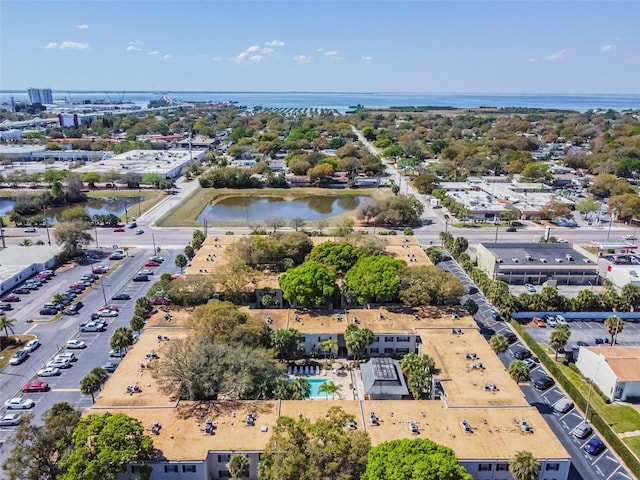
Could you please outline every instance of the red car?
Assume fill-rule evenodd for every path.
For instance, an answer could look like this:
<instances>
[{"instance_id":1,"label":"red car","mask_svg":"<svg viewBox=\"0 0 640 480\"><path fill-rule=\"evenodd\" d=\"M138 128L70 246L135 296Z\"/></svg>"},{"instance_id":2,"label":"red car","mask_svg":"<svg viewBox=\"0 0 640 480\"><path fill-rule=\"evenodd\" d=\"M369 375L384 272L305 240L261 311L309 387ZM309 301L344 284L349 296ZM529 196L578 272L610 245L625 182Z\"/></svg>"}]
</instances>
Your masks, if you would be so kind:
<instances>
[{"instance_id":1,"label":"red car","mask_svg":"<svg viewBox=\"0 0 640 480\"><path fill-rule=\"evenodd\" d=\"M107 268L103 266L95 266L97 267L93 267L92 272L96 274L103 274L107 272Z\"/></svg>"},{"instance_id":2,"label":"red car","mask_svg":"<svg viewBox=\"0 0 640 480\"><path fill-rule=\"evenodd\" d=\"M76 283L72 283L74 284L69 285L69 288L73 289L77 289L84 290L86 287L87 286L82 284Z\"/></svg>"},{"instance_id":3,"label":"red car","mask_svg":"<svg viewBox=\"0 0 640 480\"><path fill-rule=\"evenodd\" d=\"M33 382L26 384L22 387L22 392L26 393L33 392L47 392L49 389L49 385L50 384L39 381L33 381Z\"/></svg>"},{"instance_id":4,"label":"red car","mask_svg":"<svg viewBox=\"0 0 640 480\"><path fill-rule=\"evenodd\" d=\"M104 305L98 309L100 310L98 311L107 310L119 312L119 308L116 306L114 305Z\"/></svg>"},{"instance_id":5,"label":"red car","mask_svg":"<svg viewBox=\"0 0 640 480\"><path fill-rule=\"evenodd\" d=\"M150 260L146 262L145 262L144 266L147 267L157 267L161 265L160 263L155 261Z\"/></svg>"},{"instance_id":6,"label":"red car","mask_svg":"<svg viewBox=\"0 0 640 480\"><path fill-rule=\"evenodd\" d=\"M150 298L150 303L153 305L165 305L168 303L166 299L159 297L154 297Z\"/></svg>"},{"instance_id":7,"label":"red car","mask_svg":"<svg viewBox=\"0 0 640 480\"><path fill-rule=\"evenodd\" d=\"M112 230L115 232L125 232L125 229L123 227L119 227Z\"/></svg>"},{"instance_id":8,"label":"red car","mask_svg":"<svg viewBox=\"0 0 640 480\"><path fill-rule=\"evenodd\" d=\"M13 294L9 294L2 298L3 303L4 302L18 302L21 300L19 296Z\"/></svg>"}]
</instances>

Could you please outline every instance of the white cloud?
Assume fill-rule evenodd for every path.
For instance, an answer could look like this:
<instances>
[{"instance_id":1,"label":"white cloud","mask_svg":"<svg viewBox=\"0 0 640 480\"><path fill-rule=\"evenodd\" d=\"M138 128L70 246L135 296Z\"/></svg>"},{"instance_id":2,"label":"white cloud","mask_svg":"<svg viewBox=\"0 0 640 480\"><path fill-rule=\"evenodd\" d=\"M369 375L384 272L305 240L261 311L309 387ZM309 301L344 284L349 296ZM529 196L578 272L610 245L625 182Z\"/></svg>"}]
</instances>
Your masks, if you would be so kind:
<instances>
[{"instance_id":1,"label":"white cloud","mask_svg":"<svg viewBox=\"0 0 640 480\"><path fill-rule=\"evenodd\" d=\"M219 56L215 56L211 58L213 62L218 62L223 60L223 57Z\"/></svg>"},{"instance_id":2,"label":"white cloud","mask_svg":"<svg viewBox=\"0 0 640 480\"><path fill-rule=\"evenodd\" d=\"M128 45L126 49L128 51L141 51L141 49L133 45Z\"/></svg>"},{"instance_id":3,"label":"white cloud","mask_svg":"<svg viewBox=\"0 0 640 480\"><path fill-rule=\"evenodd\" d=\"M45 49L53 49L57 48L62 50L69 49L77 50L88 49L90 48L90 44L71 41L64 41L62 42L51 42L44 46Z\"/></svg>"},{"instance_id":4,"label":"white cloud","mask_svg":"<svg viewBox=\"0 0 640 480\"><path fill-rule=\"evenodd\" d=\"M59 44L56 42L51 42L44 46L45 49L48 49L57 48Z\"/></svg>"},{"instance_id":5,"label":"white cloud","mask_svg":"<svg viewBox=\"0 0 640 480\"><path fill-rule=\"evenodd\" d=\"M154 51L150 51L149 50L148 55L155 56L159 54L160 53L156 50L152 50Z\"/></svg>"},{"instance_id":6,"label":"white cloud","mask_svg":"<svg viewBox=\"0 0 640 480\"><path fill-rule=\"evenodd\" d=\"M528 62L535 62L536 59L534 57L530 57L529 59L528 57Z\"/></svg>"},{"instance_id":7,"label":"white cloud","mask_svg":"<svg viewBox=\"0 0 640 480\"><path fill-rule=\"evenodd\" d=\"M304 55L298 55L293 57L293 60L300 63L309 63L311 62L313 57L312 56Z\"/></svg>"},{"instance_id":8,"label":"white cloud","mask_svg":"<svg viewBox=\"0 0 640 480\"><path fill-rule=\"evenodd\" d=\"M272 47L283 47L285 44L285 42L277 40L272 40L274 41L266 42L266 44L267 46Z\"/></svg>"},{"instance_id":9,"label":"white cloud","mask_svg":"<svg viewBox=\"0 0 640 480\"><path fill-rule=\"evenodd\" d=\"M269 54L273 52L272 48L263 47L255 45L254 46L250 46L246 51L248 53L252 53Z\"/></svg>"},{"instance_id":10,"label":"white cloud","mask_svg":"<svg viewBox=\"0 0 640 480\"><path fill-rule=\"evenodd\" d=\"M336 50L325 51L324 55L329 56L336 56L340 54L340 52Z\"/></svg>"},{"instance_id":11,"label":"white cloud","mask_svg":"<svg viewBox=\"0 0 640 480\"><path fill-rule=\"evenodd\" d=\"M366 62L367 62L371 61L373 57L371 56L362 56L361 59Z\"/></svg>"},{"instance_id":12,"label":"white cloud","mask_svg":"<svg viewBox=\"0 0 640 480\"><path fill-rule=\"evenodd\" d=\"M87 24L78 24L80 25L76 25L74 28L78 29L83 30L89 29L89 25Z\"/></svg>"},{"instance_id":13,"label":"white cloud","mask_svg":"<svg viewBox=\"0 0 640 480\"><path fill-rule=\"evenodd\" d=\"M163 59L164 60L168 60L172 58L170 54L166 54L162 57Z\"/></svg>"},{"instance_id":14,"label":"white cloud","mask_svg":"<svg viewBox=\"0 0 640 480\"><path fill-rule=\"evenodd\" d=\"M613 49L613 46L609 44L605 45L603 45L600 49L600 51L605 52L607 52Z\"/></svg>"},{"instance_id":15,"label":"white cloud","mask_svg":"<svg viewBox=\"0 0 640 480\"><path fill-rule=\"evenodd\" d=\"M321 52L324 50L321 48L316 48L316 52Z\"/></svg>"},{"instance_id":16,"label":"white cloud","mask_svg":"<svg viewBox=\"0 0 640 480\"><path fill-rule=\"evenodd\" d=\"M235 63L252 62L257 62L261 60L266 56L270 56L274 53L274 49L267 46L252 45L235 57L230 60ZM273 44L278 41L273 41L271 42L267 42L267 45ZM283 44L285 42L279 42Z\"/></svg>"},{"instance_id":17,"label":"white cloud","mask_svg":"<svg viewBox=\"0 0 640 480\"><path fill-rule=\"evenodd\" d=\"M566 51L565 50L562 50L555 52L552 54L544 57L546 61L547 60L552 61L560 60L564 59Z\"/></svg>"}]
</instances>

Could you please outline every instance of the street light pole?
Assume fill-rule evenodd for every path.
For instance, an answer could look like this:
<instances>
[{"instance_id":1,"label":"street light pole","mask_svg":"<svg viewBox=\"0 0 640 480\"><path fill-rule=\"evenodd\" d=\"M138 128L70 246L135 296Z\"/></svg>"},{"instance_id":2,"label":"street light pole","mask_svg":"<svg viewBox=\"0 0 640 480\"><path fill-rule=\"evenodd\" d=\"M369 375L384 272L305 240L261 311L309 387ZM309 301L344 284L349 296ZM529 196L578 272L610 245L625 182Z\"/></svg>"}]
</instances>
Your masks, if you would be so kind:
<instances>
[{"instance_id":1,"label":"street light pole","mask_svg":"<svg viewBox=\"0 0 640 480\"><path fill-rule=\"evenodd\" d=\"M153 233L152 233L153 249L154 256L156 254L156 250L155 237Z\"/></svg>"},{"instance_id":2,"label":"street light pole","mask_svg":"<svg viewBox=\"0 0 640 480\"><path fill-rule=\"evenodd\" d=\"M46 231L47 232L48 244L50 247L51 243L49 230L49 226L48 219L46 213L46 205L43 205L44 219Z\"/></svg>"},{"instance_id":3,"label":"street light pole","mask_svg":"<svg viewBox=\"0 0 640 480\"><path fill-rule=\"evenodd\" d=\"M613 222L613 218L611 217L609 220L609 226L608 228L607 239L605 240L609 241L610 236L611 228Z\"/></svg>"},{"instance_id":4,"label":"street light pole","mask_svg":"<svg viewBox=\"0 0 640 480\"><path fill-rule=\"evenodd\" d=\"M124 203L125 207L125 223L128 223L128 214L127 209L128 209L126 200Z\"/></svg>"},{"instance_id":5,"label":"street light pole","mask_svg":"<svg viewBox=\"0 0 640 480\"><path fill-rule=\"evenodd\" d=\"M94 228L95 234L96 248L99 248L98 236L97 227L97 222L94 221Z\"/></svg>"},{"instance_id":6,"label":"street light pole","mask_svg":"<svg viewBox=\"0 0 640 480\"><path fill-rule=\"evenodd\" d=\"M107 305L107 299L105 290L105 286L103 282L101 282L102 291L103 295L103 300L104 298L105 305Z\"/></svg>"},{"instance_id":7,"label":"street light pole","mask_svg":"<svg viewBox=\"0 0 640 480\"><path fill-rule=\"evenodd\" d=\"M498 238L499 222L495 222L496 229L495 234L495 236L494 243L498 244L497 243Z\"/></svg>"}]
</instances>

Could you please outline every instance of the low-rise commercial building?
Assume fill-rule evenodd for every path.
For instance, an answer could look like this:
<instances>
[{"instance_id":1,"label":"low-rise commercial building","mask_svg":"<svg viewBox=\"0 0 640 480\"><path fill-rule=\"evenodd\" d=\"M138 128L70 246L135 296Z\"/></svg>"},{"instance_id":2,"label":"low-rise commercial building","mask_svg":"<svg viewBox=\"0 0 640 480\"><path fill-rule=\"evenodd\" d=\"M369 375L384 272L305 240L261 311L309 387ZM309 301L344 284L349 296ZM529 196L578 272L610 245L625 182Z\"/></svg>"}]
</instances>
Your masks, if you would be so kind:
<instances>
[{"instance_id":1,"label":"low-rise commercial building","mask_svg":"<svg viewBox=\"0 0 640 480\"><path fill-rule=\"evenodd\" d=\"M56 264L55 254L60 250L58 246L38 245L33 245L28 247L16 246L11 246L6 248L0 249L0 295L4 295L10 290L34 275L40 271L53 268Z\"/></svg>"},{"instance_id":2,"label":"low-rise commercial building","mask_svg":"<svg viewBox=\"0 0 640 480\"><path fill-rule=\"evenodd\" d=\"M571 285L596 285L600 283L598 264L571 244L565 243L540 243L480 243L477 249L478 266L487 273L490 278L503 281L509 284L521 284L528 283L540 285L551 279L558 284Z\"/></svg>"},{"instance_id":3,"label":"low-rise commercial building","mask_svg":"<svg viewBox=\"0 0 640 480\"><path fill-rule=\"evenodd\" d=\"M584 377L592 381L610 401L638 401L640 394L640 346L625 346L599 345L597 346L580 347L576 365Z\"/></svg>"}]
</instances>

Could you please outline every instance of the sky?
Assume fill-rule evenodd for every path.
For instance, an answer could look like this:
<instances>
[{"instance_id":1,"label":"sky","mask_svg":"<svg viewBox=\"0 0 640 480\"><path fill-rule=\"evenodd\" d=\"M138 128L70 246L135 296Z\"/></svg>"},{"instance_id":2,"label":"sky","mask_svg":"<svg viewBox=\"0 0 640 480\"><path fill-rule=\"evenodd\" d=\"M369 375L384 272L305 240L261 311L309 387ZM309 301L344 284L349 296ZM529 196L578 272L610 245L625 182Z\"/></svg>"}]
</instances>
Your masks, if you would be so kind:
<instances>
[{"instance_id":1,"label":"sky","mask_svg":"<svg viewBox=\"0 0 640 480\"><path fill-rule=\"evenodd\" d=\"M60 1L0 0L0 90L22 90L31 87L65 90L380 92L463 93L565 93L640 94L640 1L419 1L298 0L294 1L209 1L205 0L159 1Z\"/></svg>"}]
</instances>

